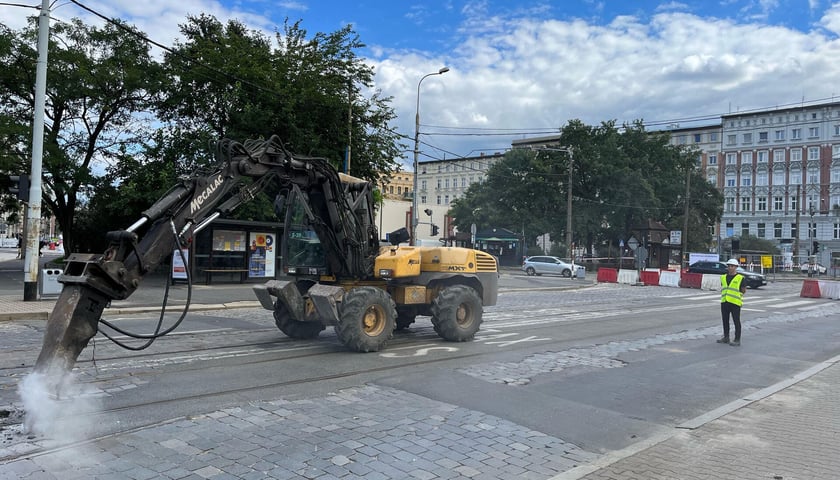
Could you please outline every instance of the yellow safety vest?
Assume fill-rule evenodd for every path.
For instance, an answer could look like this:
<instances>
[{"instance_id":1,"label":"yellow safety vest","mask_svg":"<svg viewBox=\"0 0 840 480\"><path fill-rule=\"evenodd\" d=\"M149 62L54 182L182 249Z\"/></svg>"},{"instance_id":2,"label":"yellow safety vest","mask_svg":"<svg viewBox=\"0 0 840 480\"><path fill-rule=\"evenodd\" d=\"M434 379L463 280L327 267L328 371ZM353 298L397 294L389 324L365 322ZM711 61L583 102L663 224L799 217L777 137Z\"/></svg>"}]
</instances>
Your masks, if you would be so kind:
<instances>
[{"instance_id":1,"label":"yellow safety vest","mask_svg":"<svg viewBox=\"0 0 840 480\"><path fill-rule=\"evenodd\" d=\"M741 289L741 283L743 276L739 274L736 274L728 286L726 280L727 275L723 274L721 277L721 303L728 302L741 307L743 303Z\"/></svg>"}]
</instances>

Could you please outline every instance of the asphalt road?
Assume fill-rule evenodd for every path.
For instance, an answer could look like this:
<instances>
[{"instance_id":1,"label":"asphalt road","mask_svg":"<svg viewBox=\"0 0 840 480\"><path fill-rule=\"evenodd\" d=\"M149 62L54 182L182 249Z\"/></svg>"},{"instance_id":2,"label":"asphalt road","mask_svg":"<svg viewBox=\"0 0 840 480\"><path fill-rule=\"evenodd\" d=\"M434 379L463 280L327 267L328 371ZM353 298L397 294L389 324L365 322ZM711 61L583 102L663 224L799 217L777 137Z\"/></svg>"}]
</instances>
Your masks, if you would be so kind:
<instances>
[{"instance_id":1,"label":"asphalt road","mask_svg":"<svg viewBox=\"0 0 840 480\"><path fill-rule=\"evenodd\" d=\"M487 308L482 329L474 342L452 343L440 340L424 316L408 331L398 333L385 351L369 354L348 352L328 328L316 341L289 340L274 327L271 313L260 308L190 313L177 332L141 352L126 352L100 337L79 357L79 383L98 399L95 410L85 414L92 435L102 436L245 403L279 398L292 399L315 398L360 385L384 386L494 416L565 440L590 452L610 452L689 420L840 353L840 338L836 333L837 307L829 300L799 298L797 283L777 283L747 293L743 346L737 349L714 343L720 331L717 293L692 290L605 284L561 291L550 289L551 284L568 286L572 280L553 277L527 277L511 274L506 282L531 288L506 287L497 306ZM0 374L0 405L20 405L14 386L31 368L40 344L43 322L25 321L3 325L2 365L10 366ZM149 332L158 317L148 314L108 319L132 331Z\"/></svg>"}]
</instances>

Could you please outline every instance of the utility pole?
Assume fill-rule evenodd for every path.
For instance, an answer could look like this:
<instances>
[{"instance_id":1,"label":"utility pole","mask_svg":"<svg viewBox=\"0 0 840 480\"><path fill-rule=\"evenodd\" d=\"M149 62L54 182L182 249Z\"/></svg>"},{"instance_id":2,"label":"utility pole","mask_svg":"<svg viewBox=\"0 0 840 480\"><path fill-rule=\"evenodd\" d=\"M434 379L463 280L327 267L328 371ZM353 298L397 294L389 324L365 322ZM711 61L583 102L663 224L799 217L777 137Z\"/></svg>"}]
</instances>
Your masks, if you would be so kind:
<instances>
[{"instance_id":1,"label":"utility pole","mask_svg":"<svg viewBox=\"0 0 840 480\"><path fill-rule=\"evenodd\" d=\"M798 257L799 255L799 238L801 229L800 228L800 204L801 200L800 195L800 185L797 185L796 195L797 203L795 223L796 227L796 235L794 239L794 244L793 251L794 259L795 263L799 261Z\"/></svg>"},{"instance_id":2,"label":"utility pole","mask_svg":"<svg viewBox=\"0 0 840 480\"><path fill-rule=\"evenodd\" d=\"M569 251L569 257L572 265L574 268L574 251L572 241L573 237L572 232L572 204L573 194L572 190L573 172L573 150L570 148L566 149L569 155L567 198L567 208L566 231L566 240ZM577 272L571 272L574 274Z\"/></svg>"},{"instance_id":3,"label":"utility pole","mask_svg":"<svg viewBox=\"0 0 840 480\"><path fill-rule=\"evenodd\" d=\"M690 188L691 168L690 165L687 172L686 185L685 205L684 212L684 224L683 231L681 235L682 239L682 253L681 266L687 266L687 250L688 232L689 218ZM684 261L686 265L682 265Z\"/></svg>"},{"instance_id":4,"label":"utility pole","mask_svg":"<svg viewBox=\"0 0 840 480\"><path fill-rule=\"evenodd\" d=\"M46 85L50 15L50 0L42 0L39 18L38 45L38 58L36 70L35 96L33 126L32 155L30 182L30 191L27 215L28 227L26 234L24 270L24 301L37 301L38 291L37 285L39 271L41 202L42 192L42 166L45 110L46 106Z\"/></svg>"}]
</instances>

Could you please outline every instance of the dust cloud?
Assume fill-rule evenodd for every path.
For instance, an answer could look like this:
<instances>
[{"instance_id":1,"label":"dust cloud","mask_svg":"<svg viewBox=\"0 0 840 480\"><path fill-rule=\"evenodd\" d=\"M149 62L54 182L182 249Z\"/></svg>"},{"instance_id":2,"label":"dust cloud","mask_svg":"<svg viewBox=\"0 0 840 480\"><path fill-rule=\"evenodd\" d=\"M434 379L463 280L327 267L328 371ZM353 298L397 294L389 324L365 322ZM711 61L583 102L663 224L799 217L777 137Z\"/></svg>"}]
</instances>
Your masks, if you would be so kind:
<instances>
[{"instance_id":1,"label":"dust cloud","mask_svg":"<svg viewBox=\"0 0 840 480\"><path fill-rule=\"evenodd\" d=\"M96 398L80 384L76 382L75 375L65 374L58 378L49 376L43 373L36 372L25 377L17 387L24 407L24 433L40 438L46 442L58 445L80 442L89 438L93 431L93 413L100 411L100 405Z\"/></svg>"}]
</instances>

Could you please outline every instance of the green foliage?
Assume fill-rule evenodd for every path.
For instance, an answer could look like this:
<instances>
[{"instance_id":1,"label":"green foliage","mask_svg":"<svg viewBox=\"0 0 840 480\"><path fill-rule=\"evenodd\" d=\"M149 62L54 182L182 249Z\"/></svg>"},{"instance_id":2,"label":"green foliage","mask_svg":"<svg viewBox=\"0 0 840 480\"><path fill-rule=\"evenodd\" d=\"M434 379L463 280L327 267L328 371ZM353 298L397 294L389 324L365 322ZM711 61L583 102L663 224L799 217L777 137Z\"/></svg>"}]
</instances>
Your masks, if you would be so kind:
<instances>
[{"instance_id":1,"label":"green foliage","mask_svg":"<svg viewBox=\"0 0 840 480\"><path fill-rule=\"evenodd\" d=\"M619 239L627 239L634 228L652 219L678 230L683 230L686 195L686 179L691 175L691 192L689 202L689 248L706 246L708 226L720 220L723 198L693 167L698 152L670 146L668 134L646 132L641 121L618 128L613 121L591 126L572 120L562 130L563 146L539 150L513 150L489 170L486 181L472 186L463 197L454 202L450 210L460 231L468 228L472 222L480 226L494 225L525 233L527 243L532 245L540 234L549 233L554 239L565 239L570 158L566 148L572 148L572 212L573 242L586 246L611 243L617 247Z\"/></svg>"}]
</instances>

